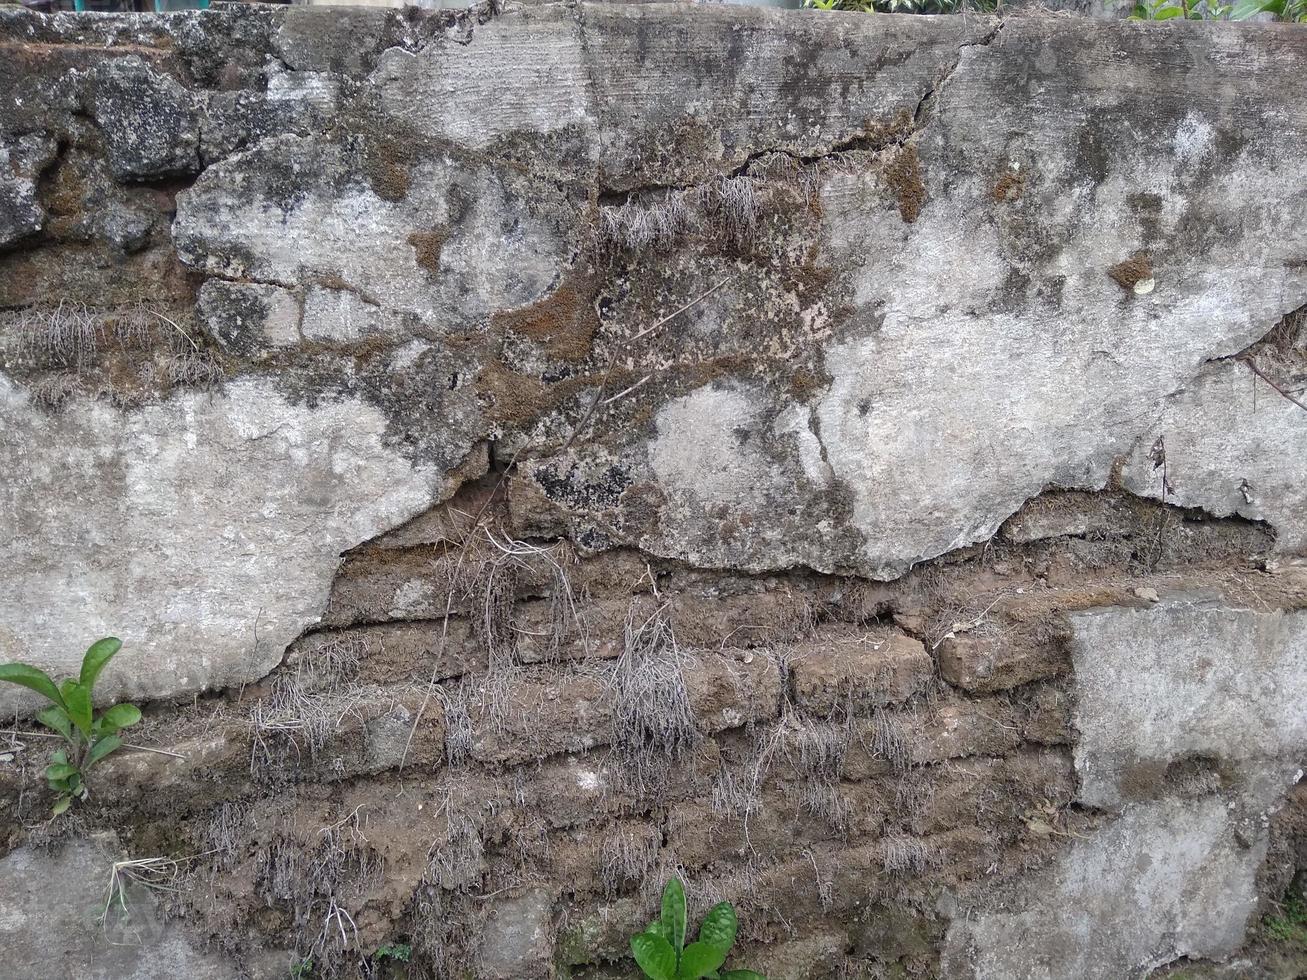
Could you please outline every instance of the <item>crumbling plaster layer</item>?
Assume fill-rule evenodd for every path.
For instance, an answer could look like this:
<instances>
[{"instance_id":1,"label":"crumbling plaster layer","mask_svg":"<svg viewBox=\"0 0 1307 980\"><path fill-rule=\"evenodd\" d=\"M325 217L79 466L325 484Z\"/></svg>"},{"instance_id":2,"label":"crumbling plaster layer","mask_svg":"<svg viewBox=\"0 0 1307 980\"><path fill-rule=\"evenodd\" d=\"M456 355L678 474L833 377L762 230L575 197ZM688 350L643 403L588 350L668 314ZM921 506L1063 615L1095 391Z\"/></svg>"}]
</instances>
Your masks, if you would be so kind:
<instances>
[{"instance_id":1,"label":"crumbling plaster layer","mask_svg":"<svg viewBox=\"0 0 1307 980\"><path fill-rule=\"evenodd\" d=\"M1303 53L1285 32L1215 36L1015 18L956 44L953 62L925 81L916 104L882 93L880 121L906 102L914 121L875 161L820 150L832 142L810 137L806 154L758 127L756 152L783 147L805 160L820 203L821 227L809 243L833 281L820 306L800 312L829 383L800 403L763 368L750 377L715 380L657 406L651 434L608 431L603 446L578 445L533 470L579 537L623 541L698 564L760 571L797 565L892 579L919 561L989 538L1003 520L1048 486L1102 488L1122 461L1139 458L1177 418L1172 402L1216 361L1242 352L1307 298L1307 231L1300 219L1301 146L1307 135L1307 111L1259 73L1300 72ZM1301 549L1307 500L1294 470L1307 455L1307 424L1288 405L1248 418L1245 399L1227 406L1247 440L1231 449L1232 435L1205 451L1205 466L1175 502L1224 502L1245 479L1259 488L1255 515L1277 526L1284 550ZM649 259L689 280L677 298L691 301L720 277L732 280L685 315L688 330L716 332L725 348L732 322L749 315L741 268ZM574 505L604 472L661 496L665 506L651 519L645 492L607 507ZM1149 256L1151 292L1115 281L1111 270L1140 253ZM723 93L701 93L694 119L726 114ZM1181 92L1221 90L1222 104L1196 103ZM837 55L815 50L810 73L822 74ZM920 213L905 221L902 196L920 193ZM845 44L875 43L841 21ZM659 13L642 11L630 23L655 20Z\"/></svg>"},{"instance_id":2,"label":"crumbling plaster layer","mask_svg":"<svg viewBox=\"0 0 1307 980\"><path fill-rule=\"evenodd\" d=\"M441 498L445 476L432 466L416 466L385 443L386 419L378 409L355 399L322 400L315 407L287 401L268 381L248 379L228 384L221 394L189 393L128 413L104 403L78 400L54 415L34 410L23 393L6 382L0 389L0 452L8 473L1 497L8 528L0 546L0 661L30 660L56 672L73 673L88 643L105 634L129 639L120 663L105 673L96 693L110 699L170 697L257 679L278 663L287 644L321 616L341 552L404 521ZM21 703L9 688L0 692L2 711Z\"/></svg>"},{"instance_id":3,"label":"crumbling plaster layer","mask_svg":"<svg viewBox=\"0 0 1307 980\"><path fill-rule=\"evenodd\" d=\"M1190 384L1163 401L1154 430L1163 441L1165 471L1157 464L1156 441L1141 440L1122 469L1123 484L1133 492L1183 506L1198 507L1218 516L1237 515L1253 520L1265 520L1277 527L1279 547L1290 552L1307 549L1307 505L1302 496L1307 483L1307 449L1303 442L1307 424L1307 410L1279 394L1238 360L1225 360L1206 366Z\"/></svg>"},{"instance_id":4,"label":"crumbling plaster layer","mask_svg":"<svg viewBox=\"0 0 1307 980\"><path fill-rule=\"evenodd\" d=\"M1146 451L1160 433L1188 426L1183 392L1260 337L1307 297L1307 237L1299 205L1307 115L1296 88L1307 61L1307 35L1274 27L1111 25L1056 18L869 18L669 4L514 7L493 18L403 19L392 13L238 10L133 22L5 14L6 43L91 64L70 86L40 57L21 61L19 99L0 100L8 153L42 126L63 138L96 120L76 151L113 156L119 181L194 181L177 192L171 242L153 265L205 276L199 311L237 378L272 370L308 431L351 429L359 453L388 473L383 492L253 464L240 438L205 457L251 501L303 487L305 521L273 529L262 508L194 503L194 525L157 520L149 538L121 532L125 504L98 530L77 525L74 498L15 469L4 478L14 517L6 649L62 666L99 627L140 630L180 668L149 683L157 695L259 676L288 637L314 620L337 553L433 502L472 442L494 439L518 464L510 477L521 536L564 534L587 551L625 544L696 565L754 571L802 567L881 578L992 535L999 523L1048 486L1102 487L1124 461L1130 486L1147 489ZM1168 436L1178 455L1175 500L1229 510L1232 491L1256 501L1236 511L1271 522L1287 551L1302 546L1307 424L1286 406L1192 426L1204 465L1185 471L1186 436ZM637 255L593 252L603 209L744 176L779 155L812 198L798 214L763 211L756 243L682 237ZM294 540L328 512L303 583L270 555L249 566L234 551L175 569L204 596L164 625L177 596L169 574L113 573L137 587L106 589L82 542L96 534L167 556L192 555L207 523L241 537ZM12 395L5 436L20 457L41 459L57 439L123 458L197 395L121 412L75 399L55 415ZM575 290L579 309L605 308L604 319L560 358L495 318L573 289L570 277L599 284ZM204 124L199 154L172 155L170 140L123 141L124 124L142 107L113 100L128 80L156 93L159 133ZM51 583L104 608L54 633ZM1124 288L1109 273L1141 251L1150 256L1152 292ZM294 610L273 632L257 610L283 592ZM255 390L284 410L263 381L233 380L223 398L236 403ZM775 202L787 177L757 173L758 200ZM624 341L682 306L686 311L629 348ZM347 394L356 381L386 420ZM36 141L22 172L49 164ZM811 367L803 386L785 375L798 360ZM356 410L370 421L360 429L332 414ZM385 439L425 449L392 458ZM253 319L220 315L238 297ZM44 234L19 208L23 235ZM420 370L393 370L406 350ZM29 521L53 507L64 522ZM516 71L545 60L549 76Z\"/></svg>"}]
</instances>

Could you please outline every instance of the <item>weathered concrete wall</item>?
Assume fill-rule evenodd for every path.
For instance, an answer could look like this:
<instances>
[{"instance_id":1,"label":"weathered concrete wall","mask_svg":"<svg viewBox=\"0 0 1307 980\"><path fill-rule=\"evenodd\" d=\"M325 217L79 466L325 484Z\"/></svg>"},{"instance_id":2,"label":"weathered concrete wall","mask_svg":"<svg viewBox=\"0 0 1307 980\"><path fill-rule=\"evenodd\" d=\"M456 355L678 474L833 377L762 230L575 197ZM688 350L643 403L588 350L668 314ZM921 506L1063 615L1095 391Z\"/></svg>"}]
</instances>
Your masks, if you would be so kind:
<instances>
[{"instance_id":1,"label":"weathered concrete wall","mask_svg":"<svg viewBox=\"0 0 1307 980\"><path fill-rule=\"evenodd\" d=\"M43 854L42 742L0 743L5 878L15 889L109 853L183 858L174 922L118 972L275 975L308 957L325 977L358 973L381 942L406 940L415 976L626 976L625 938L667 873L685 874L697 905L725 896L741 905L749 958L775 977L1121 977L1168 964L1270 977L1300 968L1256 926L1307 859L1307 412L1291 399L1307 378L1306 32L1292 25L1116 24L1064 16L922 18L581 2L442 13L242 6L158 17L0 16L0 655L70 672L88 641L113 632L128 643L102 693L156 702L141 739L185 755L119 754L62 834L106 822L118 838ZM9 914L27 976L44 976L26 919ZM70 918L58 931L69 958L95 946ZM0 710L25 712L33 702L3 690Z\"/></svg>"}]
</instances>

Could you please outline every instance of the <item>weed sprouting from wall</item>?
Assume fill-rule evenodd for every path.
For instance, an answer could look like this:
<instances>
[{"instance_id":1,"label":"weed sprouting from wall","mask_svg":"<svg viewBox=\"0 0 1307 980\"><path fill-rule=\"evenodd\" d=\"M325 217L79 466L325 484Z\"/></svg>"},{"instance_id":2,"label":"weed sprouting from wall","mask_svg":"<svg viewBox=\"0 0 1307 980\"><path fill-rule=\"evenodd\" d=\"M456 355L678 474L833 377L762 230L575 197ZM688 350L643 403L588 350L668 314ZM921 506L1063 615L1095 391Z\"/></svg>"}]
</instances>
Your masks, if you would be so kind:
<instances>
[{"instance_id":1,"label":"weed sprouting from wall","mask_svg":"<svg viewBox=\"0 0 1307 980\"><path fill-rule=\"evenodd\" d=\"M624 626L623 651L611 668L607 690L612 703L613 749L622 757L623 771L635 791L643 796L666 780L670 767L687 755L697 743L698 736L685 679L685 655L678 647L668 610L669 604L654 596L657 606L646 616L641 610L648 605L639 599L631 601Z\"/></svg>"}]
</instances>

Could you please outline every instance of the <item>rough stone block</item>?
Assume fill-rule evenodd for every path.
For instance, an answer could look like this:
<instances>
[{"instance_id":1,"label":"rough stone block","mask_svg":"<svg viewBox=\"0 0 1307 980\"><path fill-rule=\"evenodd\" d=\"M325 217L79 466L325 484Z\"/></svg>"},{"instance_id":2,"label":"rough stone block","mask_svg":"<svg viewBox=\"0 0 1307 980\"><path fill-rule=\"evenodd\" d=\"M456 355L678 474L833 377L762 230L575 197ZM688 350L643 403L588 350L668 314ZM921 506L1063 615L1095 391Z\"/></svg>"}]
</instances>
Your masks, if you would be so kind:
<instances>
[{"instance_id":1,"label":"rough stone block","mask_svg":"<svg viewBox=\"0 0 1307 980\"><path fill-rule=\"evenodd\" d=\"M262 357L300 342L300 306L295 296L287 290L274 286L229 282L211 279L201 287L196 307L197 316L204 328L225 351L242 357Z\"/></svg>"},{"instance_id":2,"label":"rough stone block","mask_svg":"<svg viewBox=\"0 0 1307 980\"><path fill-rule=\"evenodd\" d=\"M198 980L236 980L243 971L219 955L202 953L160 914L155 892L124 878L129 919L111 915L102 928L94 911L105 906L105 892L113 862L122 859L123 851L114 834L101 834L91 839L70 843L52 852L20 847L0 859L0 936L5 952L4 975L15 980L43 980L53 975L82 977L91 980L145 980L156 977L186 977Z\"/></svg>"},{"instance_id":3,"label":"rough stone block","mask_svg":"<svg viewBox=\"0 0 1307 980\"><path fill-rule=\"evenodd\" d=\"M137 56L106 60L95 67L91 82L92 113L106 141L108 162L115 175L123 180L141 180L189 174L199 171L199 117L190 93L174 79L157 71Z\"/></svg>"},{"instance_id":4,"label":"rough stone block","mask_svg":"<svg viewBox=\"0 0 1307 980\"><path fill-rule=\"evenodd\" d=\"M1055 644L1040 644L1012 632L981 635L963 633L945 638L936 649L941 677L954 686L979 693L992 693L1056 675L1066 669L1066 653Z\"/></svg>"},{"instance_id":5,"label":"rough stone block","mask_svg":"<svg viewBox=\"0 0 1307 980\"><path fill-rule=\"evenodd\" d=\"M895 632L878 632L860 636L833 636L804 643L792 654L791 667L797 701L805 709L819 715L829 715L847 708L856 713L869 711L876 706L903 702L926 689L933 676L935 666L920 641Z\"/></svg>"},{"instance_id":6,"label":"rough stone block","mask_svg":"<svg viewBox=\"0 0 1307 980\"><path fill-rule=\"evenodd\" d=\"M553 925L553 896L547 889L530 889L519 895L509 895L494 901L481 934L481 952L477 974L488 980L547 980L553 976L554 934Z\"/></svg>"}]
</instances>

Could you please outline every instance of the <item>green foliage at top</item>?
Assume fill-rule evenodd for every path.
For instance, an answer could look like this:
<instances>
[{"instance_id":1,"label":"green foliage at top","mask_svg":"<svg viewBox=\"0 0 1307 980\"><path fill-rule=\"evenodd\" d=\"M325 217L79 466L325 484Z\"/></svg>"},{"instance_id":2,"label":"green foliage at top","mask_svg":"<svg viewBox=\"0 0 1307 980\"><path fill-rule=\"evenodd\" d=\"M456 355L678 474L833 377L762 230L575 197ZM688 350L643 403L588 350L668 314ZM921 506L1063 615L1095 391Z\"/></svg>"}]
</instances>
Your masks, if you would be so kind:
<instances>
[{"instance_id":1,"label":"green foliage at top","mask_svg":"<svg viewBox=\"0 0 1307 980\"><path fill-rule=\"evenodd\" d=\"M991 12L997 8L999 0L804 0L804 5L811 9L824 10L853 11L869 13L943 14L960 13L964 11Z\"/></svg>"},{"instance_id":2,"label":"green foliage at top","mask_svg":"<svg viewBox=\"0 0 1307 980\"><path fill-rule=\"evenodd\" d=\"M1307 0L1238 0L1231 4L1222 3L1217 0L1139 0L1129 19L1157 21L1173 19L1208 20L1244 20L1268 13L1274 21L1307 23Z\"/></svg>"},{"instance_id":3,"label":"green foliage at top","mask_svg":"<svg viewBox=\"0 0 1307 980\"><path fill-rule=\"evenodd\" d=\"M722 970L734 942L738 926L736 915L730 903L722 902L710 909L699 928L696 940L687 945L687 918L684 888L679 878L671 878L665 887L662 897L660 918L630 940L632 953L644 976L653 980L767 980L762 975L750 970Z\"/></svg>"},{"instance_id":4,"label":"green foliage at top","mask_svg":"<svg viewBox=\"0 0 1307 980\"><path fill-rule=\"evenodd\" d=\"M67 810L74 800L85 800L88 795L86 775L95 764L119 748L122 742L117 732L140 721L141 712L133 704L116 704L95 716L92 706L93 688L100 674L123 645L117 638L107 637L92 644L85 653L78 678L70 678L57 685L44 671L24 663L0 664L0 679L32 690L46 698L51 704L37 715L38 721L63 737L66 747L55 753L46 774L49 785L59 794L52 813L56 816Z\"/></svg>"}]
</instances>

